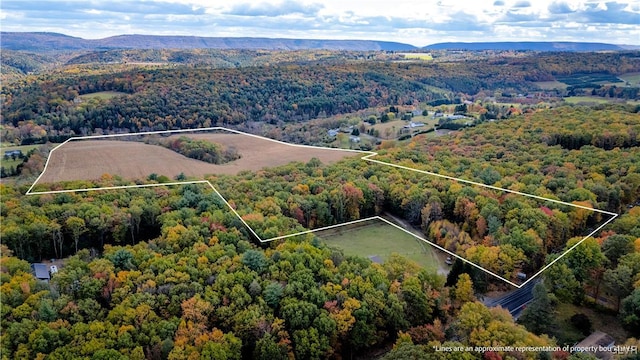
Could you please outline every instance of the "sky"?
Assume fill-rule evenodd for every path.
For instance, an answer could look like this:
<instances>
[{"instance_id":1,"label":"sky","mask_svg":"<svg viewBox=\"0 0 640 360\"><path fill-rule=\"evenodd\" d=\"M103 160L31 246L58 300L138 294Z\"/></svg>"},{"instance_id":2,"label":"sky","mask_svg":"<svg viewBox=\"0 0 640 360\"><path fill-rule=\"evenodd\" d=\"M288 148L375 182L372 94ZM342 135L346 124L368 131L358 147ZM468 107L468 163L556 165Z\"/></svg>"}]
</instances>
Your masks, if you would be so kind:
<instances>
[{"instance_id":1,"label":"sky","mask_svg":"<svg viewBox=\"0 0 640 360\"><path fill-rule=\"evenodd\" d=\"M126 34L175 35L320 39L356 39L394 41L420 46L449 41L569 41L602 42L616 44L640 45L640 0L594 1L588 0L352 0L112 0L25 1L20 0L1 0L0 5L0 31L36 31L55 32L87 39L94 39Z\"/></svg>"}]
</instances>

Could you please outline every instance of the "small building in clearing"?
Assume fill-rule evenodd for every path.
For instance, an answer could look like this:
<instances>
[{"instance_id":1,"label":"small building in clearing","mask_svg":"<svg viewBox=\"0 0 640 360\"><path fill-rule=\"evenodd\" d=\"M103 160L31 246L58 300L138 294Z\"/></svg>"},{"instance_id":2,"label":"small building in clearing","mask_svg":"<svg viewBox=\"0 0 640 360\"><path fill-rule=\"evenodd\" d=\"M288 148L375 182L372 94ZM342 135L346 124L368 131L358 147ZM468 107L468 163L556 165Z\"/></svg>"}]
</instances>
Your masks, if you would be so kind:
<instances>
[{"instance_id":1,"label":"small building in clearing","mask_svg":"<svg viewBox=\"0 0 640 360\"><path fill-rule=\"evenodd\" d=\"M31 267L35 277L40 280L47 281L47 283L50 279L50 274L46 264L38 263L34 263L30 265L32 266Z\"/></svg>"},{"instance_id":2,"label":"small building in clearing","mask_svg":"<svg viewBox=\"0 0 640 360\"><path fill-rule=\"evenodd\" d=\"M19 158L24 156L21 150L9 150L4 153L4 156L8 158L9 157L19 157Z\"/></svg>"},{"instance_id":3,"label":"small building in clearing","mask_svg":"<svg viewBox=\"0 0 640 360\"><path fill-rule=\"evenodd\" d=\"M328 131L328 135L331 137L336 137L339 131L339 129L329 129Z\"/></svg>"}]
</instances>

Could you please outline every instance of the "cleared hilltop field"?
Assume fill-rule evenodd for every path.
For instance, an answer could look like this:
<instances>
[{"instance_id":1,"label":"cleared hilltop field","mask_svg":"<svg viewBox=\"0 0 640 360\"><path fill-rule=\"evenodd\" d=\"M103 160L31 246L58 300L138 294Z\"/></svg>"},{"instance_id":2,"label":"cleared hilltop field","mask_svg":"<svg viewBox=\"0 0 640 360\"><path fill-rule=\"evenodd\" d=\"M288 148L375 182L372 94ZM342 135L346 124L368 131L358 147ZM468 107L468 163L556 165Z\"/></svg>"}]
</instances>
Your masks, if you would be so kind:
<instances>
[{"instance_id":1,"label":"cleared hilltop field","mask_svg":"<svg viewBox=\"0 0 640 360\"><path fill-rule=\"evenodd\" d=\"M356 152L316 148L302 148L246 135L226 133L173 134L171 137L185 136L196 139L212 141L228 148L233 147L241 155L240 159L221 165L212 164L188 158L178 153L160 146L147 144L140 142L105 139L71 141L52 152L49 164L39 183L50 183L75 180L92 180L100 178L104 174L118 175L127 179L140 179L154 173L171 177L183 173L188 176L196 176L201 177L207 174L222 174L233 175L245 170L257 171L263 168L284 165L294 161L306 162L314 157L325 163L332 163L349 156L362 156Z\"/></svg>"}]
</instances>

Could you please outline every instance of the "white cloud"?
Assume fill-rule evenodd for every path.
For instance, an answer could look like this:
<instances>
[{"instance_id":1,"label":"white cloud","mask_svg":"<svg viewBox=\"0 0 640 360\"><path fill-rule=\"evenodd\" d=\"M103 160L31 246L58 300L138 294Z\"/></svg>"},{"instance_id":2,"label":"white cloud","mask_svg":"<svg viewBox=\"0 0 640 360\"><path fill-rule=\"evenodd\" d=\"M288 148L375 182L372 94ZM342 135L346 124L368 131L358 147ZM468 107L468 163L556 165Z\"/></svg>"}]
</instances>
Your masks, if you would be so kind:
<instances>
[{"instance_id":1,"label":"white cloud","mask_svg":"<svg viewBox=\"0 0 640 360\"><path fill-rule=\"evenodd\" d=\"M251 36L350 39L371 39L403 42L421 46L442 41L501 41L568 40L636 44L640 43L640 8L636 0L479 0L469 1L439 0L198 0L116 0L100 2L89 0L61 1L42 1L3 0L0 16L3 31L56 31L86 38L98 38L126 33L195 35L204 36Z\"/></svg>"}]
</instances>

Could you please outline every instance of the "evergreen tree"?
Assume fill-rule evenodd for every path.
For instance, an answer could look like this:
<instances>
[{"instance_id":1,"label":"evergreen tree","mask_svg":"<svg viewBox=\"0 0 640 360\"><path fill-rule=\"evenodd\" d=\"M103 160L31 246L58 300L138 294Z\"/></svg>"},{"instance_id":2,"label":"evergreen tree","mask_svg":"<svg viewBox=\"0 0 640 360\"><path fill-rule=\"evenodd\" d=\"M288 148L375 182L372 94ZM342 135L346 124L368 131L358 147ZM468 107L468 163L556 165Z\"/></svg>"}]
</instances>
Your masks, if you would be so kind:
<instances>
[{"instance_id":1,"label":"evergreen tree","mask_svg":"<svg viewBox=\"0 0 640 360\"><path fill-rule=\"evenodd\" d=\"M525 326L530 331L536 334L551 333L554 328L554 310L552 302L549 297L546 289L542 283L537 283L533 289L533 300L522 313L518 321Z\"/></svg>"}]
</instances>

